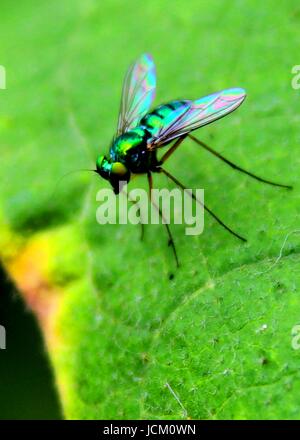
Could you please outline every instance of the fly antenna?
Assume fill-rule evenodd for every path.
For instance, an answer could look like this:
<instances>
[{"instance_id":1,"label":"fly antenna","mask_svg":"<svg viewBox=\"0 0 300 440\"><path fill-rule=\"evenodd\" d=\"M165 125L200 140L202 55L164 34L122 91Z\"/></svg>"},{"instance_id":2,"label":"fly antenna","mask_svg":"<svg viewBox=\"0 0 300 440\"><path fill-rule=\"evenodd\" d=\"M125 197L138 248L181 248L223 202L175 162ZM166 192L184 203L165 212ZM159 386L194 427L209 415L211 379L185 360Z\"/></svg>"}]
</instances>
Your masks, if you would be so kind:
<instances>
[{"instance_id":1,"label":"fly antenna","mask_svg":"<svg viewBox=\"0 0 300 440\"><path fill-rule=\"evenodd\" d=\"M80 172L97 172L97 170L91 169L79 169L75 170L72 170L62 175L57 181L55 185L52 193L50 197L50 200L52 200L58 188L58 187L63 180L67 177L73 174Z\"/></svg>"}]
</instances>

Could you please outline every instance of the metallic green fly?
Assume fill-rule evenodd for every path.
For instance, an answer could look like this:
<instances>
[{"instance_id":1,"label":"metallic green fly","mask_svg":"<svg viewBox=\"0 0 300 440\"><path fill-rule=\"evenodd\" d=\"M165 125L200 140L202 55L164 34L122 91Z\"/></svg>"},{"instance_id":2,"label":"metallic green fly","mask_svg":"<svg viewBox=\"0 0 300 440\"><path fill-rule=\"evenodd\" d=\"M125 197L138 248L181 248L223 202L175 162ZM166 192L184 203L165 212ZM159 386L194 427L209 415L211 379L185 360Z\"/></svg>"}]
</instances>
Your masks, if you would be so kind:
<instances>
[{"instance_id":1,"label":"metallic green fly","mask_svg":"<svg viewBox=\"0 0 300 440\"><path fill-rule=\"evenodd\" d=\"M163 168L164 163L175 151L187 136L202 147L225 162L233 168L246 174L257 180L275 186L290 188L290 186L281 184L266 180L239 167L190 134L193 131L216 120L221 118L238 108L247 96L243 88L230 88L209 95L196 100L174 100L159 106L149 111L155 96L156 84L156 76L155 67L152 56L148 54L144 54L128 69L124 82L117 131L110 148L108 157L101 155L97 158L95 171L102 177L110 182L115 193L119 193L123 185L129 182L133 175L140 174L146 174L148 178L151 202L152 178L152 173L163 173L182 189L187 188ZM247 241L230 228L213 213L207 206L202 207L224 228L242 241ZM178 260L173 238L168 224L164 223L167 229L169 243L172 247L178 267ZM169 149L158 159L157 150L169 145ZM155 205L162 219L163 214L160 208ZM191 192L191 197L199 202Z\"/></svg>"}]
</instances>

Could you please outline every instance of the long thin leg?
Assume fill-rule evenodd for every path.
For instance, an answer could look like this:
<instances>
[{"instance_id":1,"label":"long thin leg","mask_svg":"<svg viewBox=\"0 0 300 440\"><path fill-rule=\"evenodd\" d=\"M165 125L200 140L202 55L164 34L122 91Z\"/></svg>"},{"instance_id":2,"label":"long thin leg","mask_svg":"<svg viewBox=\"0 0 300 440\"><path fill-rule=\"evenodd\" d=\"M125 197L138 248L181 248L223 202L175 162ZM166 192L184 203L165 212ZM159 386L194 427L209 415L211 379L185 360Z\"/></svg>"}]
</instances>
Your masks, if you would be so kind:
<instances>
[{"instance_id":1,"label":"long thin leg","mask_svg":"<svg viewBox=\"0 0 300 440\"><path fill-rule=\"evenodd\" d=\"M159 213L161 219L166 228L169 239L168 245L172 247L173 252L176 262L177 269L179 266L179 262L177 254L175 245L170 228L168 224L167 224L164 216L160 207L156 205L152 198L152 196L153 182L152 175L149 171L147 174L148 179L149 187L150 200L152 204Z\"/></svg>"},{"instance_id":2,"label":"long thin leg","mask_svg":"<svg viewBox=\"0 0 300 440\"><path fill-rule=\"evenodd\" d=\"M152 204L152 196L153 184L153 180L151 172L148 172L147 174L149 189L149 195L150 201Z\"/></svg>"},{"instance_id":3,"label":"long thin leg","mask_svg":"<svg viewBox=\"0 0 300 440\"><path fill-rule=\"evenodd\" d=\"M183 141L187 136L188 135L183 135L183 136L177 139L176 141L162 157L160 161L161 164L163 164L176 150Z\"/></svg>"},{"instance_id":4,"label":"long thin leg","mask_svg":"<svg viewBox=\"0 0 300 440\"><path fill-rule=\"evenodd\" d=\"M259 181L270 185L284 188L288 189L292 189L292 186L288 185L281 184L271 181L267 180L256 175L240 167L229 160L214 150L206 144L203 142L199 140L192 135L188 134L189 137L193 140L199 145L220 159L226 163L234 169L235 169Z\"/></svg>"},{"instance_id":5,"label":"long thin leg","mask_svg":"<svg viewBox=\"0 0 300 440\"><path fill-rule=\"evenodd\" d=\"M128 192L124 187L123 190L123 191L126 195L129 202L133 204L137 204L139 206L139 202L136 201L131 199ZM141 230L140 240L143 241L144 237L144 233L145 229L144 224L140 220ZM139 212L141 213L141 211L139 207Z\"/></svg>"},{"instance_id":6,"label":"long thin leg","mask_svg":"<svg viewBox=\"0 0 300 440\"><path fill-rule=\"evenodd\" d=\"M193 193L188 192L189 195L207 211L217 222L229 232L236 237L241 240L245 242L247 241L246 239L235 232L230 228L218 217L204 204L199 200L196 197ZM186 187L173 176L163 168L159 168L161 169L157 170L163 173L168 177L177 185L183 190L187 189Z\"/></svg>"}]
</instances>

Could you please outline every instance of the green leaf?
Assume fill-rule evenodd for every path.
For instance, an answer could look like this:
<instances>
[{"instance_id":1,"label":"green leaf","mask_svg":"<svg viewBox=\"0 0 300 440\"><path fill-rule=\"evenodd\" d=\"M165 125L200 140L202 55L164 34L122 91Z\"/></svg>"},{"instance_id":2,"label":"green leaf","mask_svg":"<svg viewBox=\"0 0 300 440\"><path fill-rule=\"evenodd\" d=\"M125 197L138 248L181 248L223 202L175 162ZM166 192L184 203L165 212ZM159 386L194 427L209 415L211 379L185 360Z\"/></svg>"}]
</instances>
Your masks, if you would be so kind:
<instances>
[{"instance_id":1,"label":"green leaf","mask_svg":"<svg viewBox=\"0 0 300 440\"><path fill-rule=\"evenodd\" d=\"M6 0L1 7L1 63L7 70L7 89L0 91L1 174L0 179L0 257L3 265L39 321L51 359L66 418L298 418L300 378L298 368L299 353L292 345L292 328L299 323L299 212L297 180L299 165L299 92L291 87L291 69L298 61L298 31L300 19L297 2L227 2L172 2L172 8L157 0L145 3L113 1L56 1L49 3L26 0L16 7ZM147 226L145 242L139 240L139 228L132 225L98 225L95 218L97 190L108 186L93 174L77 172L57 182L64 174L76 169L93 167L96 155L107 151L115 129L122 81L128 64L144 51L152 53L158 66L158 103L179 97L194 98L226 87L239 86L246 88L249 97L237 112L197 132L197 136L234 162L267 178L294 185L292 192L260 184L232 170L188 140L168 162L167 169L191 188L205 188L205 201L226 223L248 238L247 244L240 243L206 215L204 233L199 236L184 236L184 226L171 226L182 266L177 271L162 225ZM155 186L166 186L166 179L158 175Z\"/></svg>"}]
</instances>

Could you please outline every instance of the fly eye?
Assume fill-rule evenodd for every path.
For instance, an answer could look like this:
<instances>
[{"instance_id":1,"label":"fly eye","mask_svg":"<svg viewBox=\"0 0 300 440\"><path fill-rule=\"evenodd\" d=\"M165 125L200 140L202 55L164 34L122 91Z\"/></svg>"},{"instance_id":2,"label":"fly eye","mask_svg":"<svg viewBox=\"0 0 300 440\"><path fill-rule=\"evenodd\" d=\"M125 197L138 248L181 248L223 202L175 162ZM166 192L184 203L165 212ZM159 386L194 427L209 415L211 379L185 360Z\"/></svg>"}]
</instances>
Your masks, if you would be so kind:
<instances>
[{"instance_id":1,"label":"fly eye","mask_svg":"<svg viewBox=\"0 0 300 440\"><path fill-rule=\"evenodd\" d=\"M103 162L105 158L103 155L99 155L96 161L96 166L97 170L100 170L102 168Z\"/></svg>"},{"instance_id":2,"label":"fly eye","mask_svg":"<svg viewBox=\"0 0 300 440\"><path fill-rule=\"evenodd\" d=\"M127 168L120 162L116 162L112 164L111 173L120 177L124 176L129 173L128 172Z\"/></svg>"}]
</instances>

